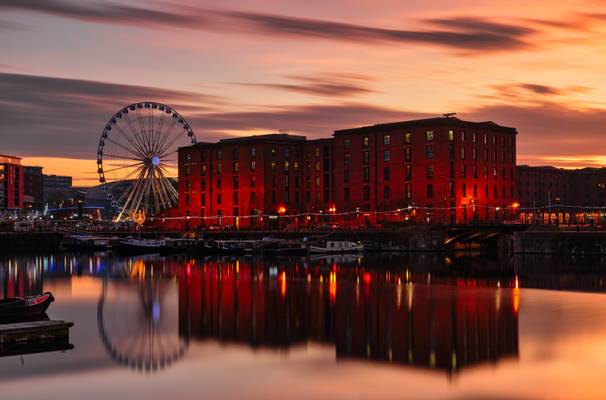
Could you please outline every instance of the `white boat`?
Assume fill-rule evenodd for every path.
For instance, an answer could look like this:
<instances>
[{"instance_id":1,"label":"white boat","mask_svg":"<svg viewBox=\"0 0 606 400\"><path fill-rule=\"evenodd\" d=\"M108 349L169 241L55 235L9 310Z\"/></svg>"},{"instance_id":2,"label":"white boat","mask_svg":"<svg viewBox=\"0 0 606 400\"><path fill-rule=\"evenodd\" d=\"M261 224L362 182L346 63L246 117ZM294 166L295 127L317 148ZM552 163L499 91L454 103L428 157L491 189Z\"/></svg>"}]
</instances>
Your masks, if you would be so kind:
<instances>
[{"instance_id":1,"label":"white boat","mask_svg":"<svg viewBox=\"0 0 606 400\"><path fill-rule=\"evenodd\" d=\"M343 241L326 241L325 246L309 245L309 253L319 253L323 254L330 253L355 253L362 252L364 248L363 244L359 242Z\"/></svg>"},{"instance_id":2,"label":"white boat","mask_svg":"<svg viewBox=\"0 0 606 400\"><path fill-rule=\"evenodd\" d=\"M161 248L165 247L165 240L161 239L140 239L128 238L119 241L118 246L116 246L118 251L130 253L148 253L159 252Z\"/></svg>"}]
</instances>

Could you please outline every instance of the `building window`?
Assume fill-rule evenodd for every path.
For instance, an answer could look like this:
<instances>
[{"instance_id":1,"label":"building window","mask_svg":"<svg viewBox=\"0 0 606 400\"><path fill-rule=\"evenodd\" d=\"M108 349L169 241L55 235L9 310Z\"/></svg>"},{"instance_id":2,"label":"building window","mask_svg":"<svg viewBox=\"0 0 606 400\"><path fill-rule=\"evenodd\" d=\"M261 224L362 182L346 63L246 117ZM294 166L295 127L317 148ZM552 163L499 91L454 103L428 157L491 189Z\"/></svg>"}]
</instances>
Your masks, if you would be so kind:
<instances>
[{"instance_id":1,"label":"building window","mask_svg":"<svg viewBox=\"0 0 606 400\"><path fill-rule=\"evenodd\" d=\"M238 148L234 148L232 151L232 160L237 160L238 158Z\"/></svg>"},{"instance_id":2,"label":"building window","mask_svg":"<svg viewBox=\"0 0 606 400\"><path fill-rule=\"evenodd\" d=\"M493 169L493 178L496 179L498 178L497 168L495 166Z\"/></svg>"},{"instance_id":3,"label":"building window","mask_svg":"<svg viewBox=\"0 0 606 400\"><path fill-rule=\"evenodd\" d=\"M487 135L485 132L483 135L483 143L486 144L487 144Z\"/></svg>"},{"instance_id":4,"label":"building window","mask_svg":"<svg viewBox=\"0 0 606 400\"><path fill-rule=\"evenodd\" d=\"M411 181L412 179L412 165L410 164L406 164L405 167L405 172L404 177L405 181Z\"/></svg>"},{"instance_id":5,"label":"building window","mask_svg":"<svg viewBox=\"0 0 606 400\"><path fill-rule=\"evenodd\" d=\"M276 163L275 161L271 161L271 169L274 170L276 169Z\"/></svg>"},{"instance_id":6,"label":"building window","mask_svg":"<svg viewBox=\"0 0 606 400\"><path fill-rule=\"evenodd\" d=\"M221 177L217 177L216 184L217 188L221 188L222 186L222 181Z\"/></svg>"},{"instance_id":7,"label":"building window","mask_svg":"<svg viewBox=\"0 0 606 400\"><path fill-rule=\"evenodd\" d=\"M250 168L253 172L254 171L256 170L256 161L254 160L253 159L250 163Z\"/></svg>"},{"instance_id":8,"label":"building window","mask_svg":"<svg viewBox=\"0 0 606 400\"><path fill-rule=\"evenodd\" d=\"M344 170L344 183L349 183L350 181L350 171L348 170Z\"/></svg>"},{"instance_id":9,"label":"building window","mask_svg":"<svg viewBox=\"0 0 606 400\"><path fill-rule=\"evenodd\" d=\"M315 149L315 157L320 157L320 149L321 148L317 147Z\"/></svg>"},{"instance_id":10,"label":"building window","mask_svg":"<svg viewBox=\"0 0 606 400\"><path fill-rule=\"evenodd\" d=\"M190 174L190 167L188 166L187 165L184 169L184 174L185 176L189 176Z\"/></svg>"},{"instance_id":11,"label":"building window","mask_svg":"<svg viewBox=\"0 0 606 400\"><path fill-rule=\"evenodd\" d=\"M256 186L256 176L252 175L254 176L250 176L250 187L253 188Z\"/></svg>"},{"instance_id":12,"label":"building window","mask_svg":"<svg viewBox=\"0 0 606 400\"><path fill-rule=\"evenodd\" d=\"M367 164L366 165L370 163L370 152L368 151L363 151L363 164Z\"/></svg>"},{"instance_id":13,"label":"building window","mask_svg":"<svg viewBox=\"0 0 606 400\"><path fill-rule=\"evenodd\" d=\"M385 167L383 171L384 173L384 177L383 177L386 181L390 180L390 168L386 167Z\"/></svg>"},{"instance_id":14,"label":"building window","mask_svg":"<svg viewBox=\"0 0 606 400\"><path fill-rule=\"evenodd\" d=\"M455 195L455 186L453 182L451 182L453 181L449 182L449 192L451 197L454 197Z\"/></svg>"},{"instance_id":15,"label":"building window","mask_svg":"<svg viewBox=\"0 0 606 400\"><path fill-rule=\"evenodd\" d=\"M185 197L185 203L186 205L190 205L190 197L191 196L187 195Z\"/></svg>"},{"instance_id":16,"label":"building window","mask_svg":"<svg viewBox=\"0 0 606 400\"><path fill-rule=\"evenodd\" d=\"M502 174L501 178L504 180L506 180L506 169L504 166L502 169Z\"/></svg>"},{"instance_id":17,"label":"building window","mask_svg":"<svg viewBox=\"0 0 606 400\"><path fill-rule=\"evenodd\" d=\"M233 165L233 171L237 173L238 171L239 173L239 162L234 162Z\"/></svg>"},{"instance_id":18,"label":"building window","mask_svg":"<svg viewBox=\"0 0 606 400\"><path fill-rule=\"evenodd\" d=\"M504 185L502 188L502 198L505 199L507 197L506 188Z\"/></svg>"},{"instance_id":19,"label":"building window","mask_svg":"<svg viewBox=\"0 0 606 400\"><path fill-rule=\"evenodd\" d=\"M385 199L388 199L390 196L390 187L388 186L384 186L384 192L383 194Z\"/></svg>"},{"instance_id":20,"label":"building window","mask_svg":"<svg viewBox=\"0 0 606 400\"><path fill-rule=\"evenodd\" d=\"M433 147L431 146L427 146L426 149L426 158L429 159L433 159Z\"/></svg>"},{"instance_id":21,"label":"building window","mask_svg":"<svg viewBox=\"0 0 606 400\"><path fill-rule=\"evenodd\" d=\"M364 167L363 172L363 179L365 183L371 182L370 181L370 168L368 167Z\"/></svg>"},{"instance_id":22,"label":"building window","mask_svg":"<svg viewBox=\"0 0 606 400\"><path fill-rule=\"evenodd\" d=\"M201 191L205 191L206 189L206 178L202 177L204 178L201 178Z\"/></svg>"},{"instance_id":23,"label":"building window","mask_svg":"<svg viewBox=\"0 0 606 400\"><path fill-rule=\"evenodd\" d=\"M201 196L201 206L206 206L206 196L207 195L203 194Z\"/></svg>"},{"instance_id":24,"label":"building window","mask_svg":"<svg viewBox=\"0 0 606 400\"><path fill-rule=\"evenodd\" d=\"M385 145L389 145L390 143L390 135L384 135L383 140L383 144Z\"/></svg>"},{"instance_id":25,"label":"building window","mask_svg":"<svg viewBox=\"0 0 606 400\"><path fill-rule=\"evenodd\" d=\"M285 160L284 163L284 169L285 171L289 171L289 167L290 165L289 160Z\"/></svg>"},{"instance_id":26,"label":"building window","mask_svg":"<svg viewBox=\"0 0 606 400\"><path fill-rule=\"evenodd\" d=\"M426 137L427 141L433 141L434 139L434 132L432 131L427 131L426 133Z\"/></svg>"},{"instance_id":27,"label":"building window","mask_svg":"<svg viewBox=\"0 0 606 400\"><path fill-rule=\"evenodd\" d=\"M461 189L462 187L462 197L467 197L466 185L467 184L463 183Z\"/></svg>"},{"instance_id":28,"label":"building window","mask_svg":"<svg viewBox=\"0 0 606 400\"><path fill-rule=\"evenodd\" d=\"M284 177L284 186L287 187L289 186L290 178L288 174L285 174Z\"/></svg>"},{"instance_id":29,"label":"building window","mask_svg":"<svg viewBox=\"0 0 606 400\"><path fill-rule=\"evenodd\" d=\"M346 166L350 165L350 152L349 154L348 152L344 154L344 165Z\"/></svg>"},{"instance_id":30,"label":"building window","mask_svg":"<svg viewBox=\"0 0 606 400\"><path fill-rule=\"evenodd\" d=\"M410 183L406 183L408 184L405 184L405 197L408 201L412 200L412 186Z\"/></svg>"},{"instance_id":31,"label":"building window","mask_svg":"<svg viewBox=\"0 0 606 400\"><path fill-rule=\"evenodd\" d=\"M477 198L478 196L478 191L477 184L474 184L473 189L473 196Z\"/></svg>"},{"instance_id":32,"label":"building window","mask_svg":"<svg viewBox=\"0 0 606 400\"><path fill-rule=\"evenodd\" d=\"M350 199L350 189L348 188L344 188L344 201L349 201Z\"/></svg>"},{"instance_id":33,"label":"building window","mask_svg":"<svg viewBox=\"0 0 606 400\"><path fill-rule=\"evenodd\" d=\"M239 188L239 177L237 176L233 176L233 189L236 190Z\"/></svg>"},{"instance_id":34,"label":"building window","mask_svg":"<svg viewBox=\"0 0 606 400\"><path fill-rule=\"evenodd\" d=\"M250 148L250 155L251 157L255 157L256 155L256 149L254 146Z\"/></svg>"},{"instance_id":35,"label":"building window","mask_svg":"<svg viewBox=\"0 0 606 400\"><path fill-rule=\"evenodd\" d=\"M465 148L463 147L461 147L461 159L464 160L465 158Z\"/></svg>"},{"instance_id":36,"label":"building window","mask_svg":"<svg viewBox=\"0 0 606 400\"><path fill-rule=\"evenodd\" d=\"M320 179L321 178L317 177L315 179L315 185L316 187L320 187Z\"/></svg>"},{"instance_id":37,"label":"building window","mask_svg":"<svg viewBox=\"0 0 606 400\"><path fill-rule=\"evenodd\" d=\"M351 139L348 138L344 139L344 147L345 149L349 149L351 144L350 140Z\"/></svg>"},{"instance_id":38,"label":"building window","mask_svg":"<svg viewBox=\"0 0 606 400\"><path fill-rule=\"evenodd\" d=\"M461 131L461 141L464 142L465 140L465 132L463 131Z\"/></svg>"},{"instance_id":39,"label":"building window","mask_svg":"<svg viewBox=\"0 0 606 400\"><path fill-rule=\"evenodd\" d=\"M389 150L385 150L384 153L384 160L385 162L390 161L390 152Z\"/></svg>"},{"instance_id":40,"label":"building window","mask_svg":"<svg viewBox=\"0 0 606 400\"><path fill-rule=\"evenodd\" d=\"M276 154L276 150L275 148L271 148L271 156L275 156Z\"/></svg>"},{"instance_id":41,"label":"building window","mask_svg":"<svg viewBox=\"0 0 606 400\"><path fill-rule=\"evenodd\" d=\"M485 166L483 170L484 178L484 179L488 179L488 167Z\"/></svg>"},{"instance_id":42,"label":"building window","mask_svg":"<svg viewBox=\"0 0 606 400\"><path fill-rule=\"evenodd\" d=\"M287 148L284 150L284 154L285 158L289 158L290 156L290 150L291 149Z\"/></svg>"},{"instance_id":43,"label":"building window","mask_svg":"<svg viewBox=\"0 0 606 400\"><path fill-rule=\"evenodd\" d=\"M454 141L454 131L449 129L448 134L449 141Z\"/></svg>"},{"instance_id":44,"label":"building window","mask_svg":"<svg viewBox=\"0 0 606 400\"><path fill-rule=\"evenodd\" d=\"M461 166L461 176L462 178L466 178L466 166L467 165L463 164Z\"/></svg>"},{"instance_id":45,"label":"building window","mask_svg":"<svg viewBox=\"0 0 606 400\"><path fill-rule=\"evenodd\" d=\"M220 173L218 174L222 173L222 165L223 164L219 163L217 165L217 173Z\"/></svg>"},{"instance_id":46,"label":"building window","mask_svg":"<svg viewBox=\"0 0 606 400\"><path fill-rule=\"evenodd\" d=\"M476 147L473 147L472 152L472 154L473 160L477 160L477 151Z\"/></svg>"},{"instance_id":47,"label":"building window","mask_svg":"<svg viewBox=\"0 0 606 400\"><path fill-rule=\"evenodd\" d=\"M404 142L408 144L410 144L412 140L412 133L410 132L406 132L404 135Z\"/></svg>"},{"instance_id":48,"label":"building window","mask_svg":"<svg viewBox=\"0 0 606 400\"><path fill-rule=\"evenodd\" d=\"M217 160L222 160L222 152L223 151L219 150L217 152Z\"/></svg>"},{"instance_id":49,"label":"building window","mask_svg":"<svg viewBox=\"0 0 606 400\"><path fill-rule=\"evenodd\" d=\"M223 194L219 193L217 195L217 204L222 204L222 195Z\"/></svg>"},{"instance_id":50,"label":"building window","mask_svg":"<svg viewBox=\"0 0 606 400\"><path fill-rule=\"evenodd\" d=\"M201 169L201 173L202 175L206 175L207 169L207 167L205 163L204 165L202 165Z\"/></svg>"},{"instance_id":51,"label":"building window","mask_svg":"<svg viewBox=\"0 0 606 400\"><path fill-rule=\"evenodd\" d=\"M369 147L369 138L368 136L364 136L363 139L363 146L365 147Z\"/></svg>"},{"instance_id":52,"label":"building window","mask_svg":"<svg viewBox=\"0 0 606 400\"><path fill-rule=\"evenodd\" d=\"M365 185L364 187L363 185L363 197L364 201L369 201L370 199L370 187L369 185Z\"/></svg>"},{"instance_id":53,"label":"building window","mask_svg":"<svg viewBox=\"0 0 606 400\"><path fill-rule=\"evenodd\" d=\"M498 197L498 190L497 186L494 186L493 190L494 198L497 199Z\"/></svg>"},{"instance_id":54,"label":"building window","mask_svg":"<svg viewBox=\"0 0 606 400\"><path fill-rule=\"evenodd\" d=\"M433 198L434 192L433 188L433 184L427 184L427 197L429 198Z\"/></svg>"},{"instance_id":55,"label":"building window","mask_svg":"<svg viewBox=\"0 0 606 400\"><path fill-rule=\"evenodd\" d=\"M276 203L277 201L276 192L274 191L276 190L272 191L272 203Z\"/></svg>"},{"instance_id":56,"label":"building window","mask_svg":"<svg viewBox=\"0 0 606 400\"><path fill-rule=\"evenodd\" d=\"M320 171L321 165L321 164L318 160L315 164L315 169L316 171Z\"/></svg>"},{"instance_id":57,"label":"building window","mask_svg":"<svg viewBox=\"0 0 606 400\"><path fill-rule=\"evenodd\" d=\"M236 191L234 192L233 193L233 203L236 204L238 203L238 192Z\"/></svg>"},{"instance_id":58,"label":"building window","mask_svg":"<svg viewBox=\"0 0 606 400\"><path fill-rule=\"evenodd\" d=\"M474 164L472 168L473 174L473 178L476 179L478 178L478 174L477 165Z\"/></svg>"},{"instance_id":59,"label":"building window","mask_svg":"<svg viewBox=\"0 0 606 400\"><path fill-rule=\"evenodd\" d=\"M433 164L429 164L428 166L427 164L427 178L433 178L434 176L434 168Z\"/></svg>"},{"instance_id":60,"label":"building window","mask_svg":"<svg viewBox=\"0 0 606 400\"><path fill-rule=\"evenodd\" d=\"M186 161L191 161L191 153L187 152L189 153L186 153Z\"/></svg>"},{"instance_id":61,"label":"building window","mask_svg":"<svg viewBox=\"0 0 606 400\"><path fill-rule=\"evenodd\" d=\"M408 162L412 161L412 148L410 147L406 147L404 151L404 157L405 161Z\"/></svg>"}]
</instances>

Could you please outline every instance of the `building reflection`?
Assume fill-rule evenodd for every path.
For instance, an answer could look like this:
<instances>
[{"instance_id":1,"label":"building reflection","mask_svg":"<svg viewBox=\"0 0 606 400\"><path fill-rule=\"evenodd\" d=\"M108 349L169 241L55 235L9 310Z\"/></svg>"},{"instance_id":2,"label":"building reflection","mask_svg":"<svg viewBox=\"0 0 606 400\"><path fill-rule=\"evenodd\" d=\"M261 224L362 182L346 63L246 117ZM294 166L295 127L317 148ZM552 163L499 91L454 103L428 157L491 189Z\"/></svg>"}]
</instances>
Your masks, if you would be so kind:
<instances>
[{"instance_id":1,"label":"building reflection","mask_svg":"<svg viewBox=\"0 0 606 400\"><path fill-rule=\"evenodd\" d=\"M381 255L262 259L247 257L211 257L203 259L155 256L124 258L103 254L62 254L58 255L9 257L0 259L0 297L22 296L43 293L44 287L59 282L64 285L78 285L75 276L89 276L103 281L103 310L109 317L99 321L99 333L108 353L115 362L142 370L159 370L183 355L190 340L213 340L281 350L313 342L334 346L337 360L365 360L436 369L451 374L471 366L495 362L518 355L518 314L520 306L520 287L592 291L603 291L606 284L602 273L606 260L600 259L573 264L559 258L539 257L515 257L511 259L491 259L483 257L461 257L430 254L406 255ZM169 349L163 360L150 343ZM129 345L139 342L141 350L133 353Z\"/></svg>"},{"instance_id":2,"label":"building reflection","mask_svg":"<svg viewBox=\"0 0 606 400\"><path fill-rule=\"evenodd\" d=\"M335 344L337 358L374 360L442 370L450 374L468 366L497 361L506 357L518 357L518 320L519 294L515 288L472 288L464 282L454 286L431 283L431 274L424 274L422 283L414 282L422 277L405 270L366 269L361 260L306 260L266 263L253 260L224 258L207 261L200 265L191 264L179 278L179 311L181 332L193 338L245 343L251 346L288 347L310 341Z\"/></svg>"}]
</instances>

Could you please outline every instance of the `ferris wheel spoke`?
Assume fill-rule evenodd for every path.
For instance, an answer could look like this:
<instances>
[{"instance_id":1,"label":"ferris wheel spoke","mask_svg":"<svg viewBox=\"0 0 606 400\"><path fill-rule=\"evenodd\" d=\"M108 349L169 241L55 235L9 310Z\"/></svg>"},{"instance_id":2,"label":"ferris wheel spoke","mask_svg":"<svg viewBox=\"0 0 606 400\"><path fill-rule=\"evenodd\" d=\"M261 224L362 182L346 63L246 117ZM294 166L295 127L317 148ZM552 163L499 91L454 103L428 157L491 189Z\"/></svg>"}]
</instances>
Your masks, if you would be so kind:
<instances>
[{"instance_id":1,"label":"ferris wheel spoke","mask_svg":"<svg viewBox=\"0 0 606 400\"><path fill-rule=\"evenodd\" d=\"M144 147L132 125L132 123L128 117L128 114L123 114L129 131L132 133L130 134L124 130L116 125L116 126L122 134L133 147L137 153L140 157L144 158L146 152Z\"/></svg>"},{"instance_id":2,"label":"ferris wheel spoke","mask_svg":"<svg viewBox=\"0 0 606 400\"><path fill-rule=\"evenodd\" d=\"M136 113L136 117L140 129L140 133L144 143L146 144L148 150L151 149L151 144L149 139L149 135L146 129L144 120L139 108L136 108L135 113Z\"/></svg>"},{"instance_id":3,"label":"ferris wheel spoke","mask_svg":"<svg viewBox=\"0 0 606 400\"><path fill-rule=\"evenodd\" d=\"M161 115L159 123L158 123L156 131L154 135L154 142L155 146L153 149L154 151L158 149L156 148L159 143L162 131L164 125L165 117L167 114L165 112L161 112Z\"/></svg>"},{"instance_id":4,"label":"ferris wheel spoke","mask_svg":"<svg viewBox=\"0 0 606 400\"><path fill-rule=\"evenodd\" d=\"M104 170L104 173L111 172L113 172L125 169L133 168L137 166L143 165L143 163L142 162L139 162L135 163L118 167L106 170Z\"/></svg>"},{"instance_id":5,"label":"ferris wheel spoke","mask_svg":"<svg viewBox=\"0 0 606 400\"><path fill-rule=\"evenodd\" d=\"M154 202L157 211L161 209L160 195L158 186L157 185L155 177L152 177L152 191Z\"/></svg>"},{"instance_id":6,"label":"ferris wheel spoke","mask_svg":"<svg viewBox=\"0 0 606 400\"><path fill-rule=\"evenodd\" d=\"M132 147L128 147L112 139L108 136L106 140L124 149L129 153L135 156L140 158L144 158L145 154L142 150L143 150L138 143L133 140L122 128L115 124L115 127L118 131L127 141Z\"/></svg>"},{"instance_id":7,"label":"ferris wheel spoke","mask_svg":"<svg viewBox=\"0 0 606 400\"><path fill-rule=\"evenodd\" d=\"M177 118L172 118L171 122L164 133L154 149L156 154L159 154L161 149L165 146L164 145L170 136L171 136L174 129L178 124Z\"/></svg>"},{"instance_id":8,"label":"ferris wheel spoke","mask_svg":"<svg viewBox=\"0 0 606 400\"><path fill-rule=\"evenodd\" d=\"M162 198L162 200L164 207L168 208L172 206L170 199L170 196L167 190L164 185L164 180L159 174L157 169L156 171L156 182L159 188L159 192Z\"/></svg>"},{"instance_id":9,"label":"ferris wheel spoke","mask_svg":"<svg viewBox=\"0 0 606 400\"><path fill-rule=\"evenodd\" d=\"M162 147L158 152L158 156L161 157L165 155L166 153L182 136L187 135L187 131L183 129L183 132L175 137L169 142Z\"/></svg>"},{"instance_id":10,"label":"ferris wheel spoke","mask_svg":"<svg viewBox=\"0 0 606 400\"><path fill-rule=\"evenodd\" d=\"M143 150L144 154L145 154L149 153L149 149L146 146L144 141L134 125L134 124L128 116L128 114L124 114L125 119L130 130L133 135L137 140L141 149Z\"/></svg>"},{"instance_id":11,"label":"ferris wheel spoke","mask_svg":"<svg viewBox=\"0 0 606 400\"><path fill-rule=\"evenodd\" d=\"M141 159L130 157L123 156L119 155L113 154L104 153L104 156L108 156L113 158L125 160L140 161L141 161Z\"/></svg>"}]
</instances>

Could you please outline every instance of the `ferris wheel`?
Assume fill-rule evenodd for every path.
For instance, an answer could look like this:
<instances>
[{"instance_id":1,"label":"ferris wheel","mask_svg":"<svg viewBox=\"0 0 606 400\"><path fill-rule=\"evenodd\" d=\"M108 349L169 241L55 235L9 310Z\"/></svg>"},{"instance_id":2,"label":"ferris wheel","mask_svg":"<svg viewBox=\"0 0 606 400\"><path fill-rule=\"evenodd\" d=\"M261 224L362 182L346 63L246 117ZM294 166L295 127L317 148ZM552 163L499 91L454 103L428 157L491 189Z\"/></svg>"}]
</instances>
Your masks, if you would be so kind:
<instances>
[{"instance_id":1,"label":"ferris wheel","mask_svg":"<svg viewBox=\"0 0 606 400\"><path fill-rule=\"evenodd\" d=\"M153 215L176 205L179 196L175 187L177 170L177 147L196 143L194 132L184 118L169 106L153 102L140 102L124 107L113 115L104 127L98 146L97 161L99 180L107 198L118 212L117 221L142 211L149 215Z\"/></svg>"}]
</instances>

